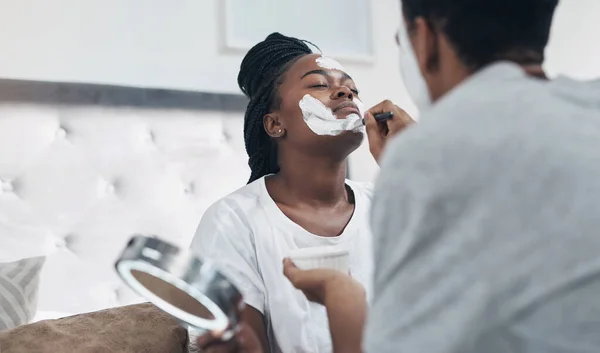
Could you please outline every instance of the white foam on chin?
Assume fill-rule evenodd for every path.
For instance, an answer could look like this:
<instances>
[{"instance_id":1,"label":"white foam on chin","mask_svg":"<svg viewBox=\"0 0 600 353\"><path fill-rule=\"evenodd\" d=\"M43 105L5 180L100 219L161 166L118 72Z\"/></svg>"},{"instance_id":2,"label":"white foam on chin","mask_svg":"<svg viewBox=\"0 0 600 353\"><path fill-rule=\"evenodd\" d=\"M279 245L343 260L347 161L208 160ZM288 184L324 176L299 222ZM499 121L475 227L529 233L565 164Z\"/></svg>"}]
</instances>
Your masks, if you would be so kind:
<instances>
[{"instance_id":1,"label":"white foam on chin","mask_svg":"<svg viewBox=\"0 0 600 353\"><path fill-rule=\"evenodd\" d=\"M320 135L336 136L346 131L355 131L359 132L363 130L362 117L356 114L351 114L343 119L337 119L331 109L326 106L320 101L309 94L307 94L298 102L303 115L303 119L307 125L315 134ZM356 99L355 103L360 106L362 102L359 104Z\"/></svg>"}]
</instances>

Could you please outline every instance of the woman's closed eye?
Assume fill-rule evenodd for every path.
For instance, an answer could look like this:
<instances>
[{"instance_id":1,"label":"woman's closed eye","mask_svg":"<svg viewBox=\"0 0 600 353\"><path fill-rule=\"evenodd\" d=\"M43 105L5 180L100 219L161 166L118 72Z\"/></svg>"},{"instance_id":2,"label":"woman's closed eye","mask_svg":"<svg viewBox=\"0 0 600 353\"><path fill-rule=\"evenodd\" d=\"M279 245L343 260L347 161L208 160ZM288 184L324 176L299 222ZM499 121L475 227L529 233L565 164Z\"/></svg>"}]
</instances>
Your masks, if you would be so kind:
<instances>
[{"instance_id":1,"label":"woman's closed eye","mask_svg":"<svg viewBox=\"0 0 600 353\"><path fill-rule=\"evenodd\" d=\"M309 88L326 88L330 87L326 84L319 83L319 84L310 85Z\"/></svg>"},{"instance_id":2,"label":"woman's closed eye","mask_svg":"<svg viewBox=\"0 0 600 353\"><path fill-rule=\"evenodd\" d=\"M315 85L310 85L309 88L326 88L330 87L326 84L313 84ZM350 88L350 89L355 95L359 95L359 93L358 89L354 88Z\"/></svg>"}]
</instances>

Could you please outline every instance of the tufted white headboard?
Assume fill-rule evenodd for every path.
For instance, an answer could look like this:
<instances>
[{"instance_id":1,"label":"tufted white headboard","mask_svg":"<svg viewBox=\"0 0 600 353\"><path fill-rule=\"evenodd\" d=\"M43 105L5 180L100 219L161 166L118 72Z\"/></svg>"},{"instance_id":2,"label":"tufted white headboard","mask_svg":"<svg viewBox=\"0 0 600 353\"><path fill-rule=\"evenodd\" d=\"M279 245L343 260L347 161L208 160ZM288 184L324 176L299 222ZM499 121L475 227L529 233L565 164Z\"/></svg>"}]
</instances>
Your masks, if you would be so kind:
<instances>
[{"instance_id":1,"label":"tufted white headboard","mask_svg":"<svg viewBox=\"0 0 600 353\"><path fill-rule=\"evenodd\" d=\"M0 83L0 229L0 239L24 239L18 250L26 256L41 249L48 255L41 276L38 311L71 314L92 311L140 301L116 276L113 265L115 260L131 235L135 233L156 235L181 246L188 247L201 215L212 202L245 184L249 174L243 142L243 113L237 108L232 111L206 110L190 104L177 105L170 92L169 104L154 104L147 90L134 93L146 103L115 104L115 91L90 94L90 89L56 86L44 89L45 94L31 94L31 90Z\"/></svg>"}]
</instances>

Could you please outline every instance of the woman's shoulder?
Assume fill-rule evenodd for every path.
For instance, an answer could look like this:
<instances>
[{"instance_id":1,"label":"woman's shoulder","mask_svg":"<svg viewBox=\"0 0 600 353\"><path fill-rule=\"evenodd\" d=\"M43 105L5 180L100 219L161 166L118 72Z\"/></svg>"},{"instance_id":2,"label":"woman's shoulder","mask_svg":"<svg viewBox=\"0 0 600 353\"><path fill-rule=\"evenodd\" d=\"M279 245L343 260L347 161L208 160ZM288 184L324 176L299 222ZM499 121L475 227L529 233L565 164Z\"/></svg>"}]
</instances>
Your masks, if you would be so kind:
<instances>
[{"instance_id":1,"label":"woman's shoulder","mask_svg":"<svg viewBox=\"0 0 600 353\"><path fill-rule=\"evenodd\" d=\"M245 218L250 213L254 212L259 205L263 191L260 184L259 184L263 179L259 179L236 190L213 203L206 211L203 218L210 217L219 218L225 216L228 218L234 217L239 218Z\"/></svg>"},{"instance_id":2,"label":"woman's shoulder","mask_svg":"<svg viewBox=\"0 0 600 353\"><path fill-rule=\"evenodd\" d=\"M201 248L216 242L244 242L251 237L255 213L261 209L259 206L261 195L261 187L256 183L251 183L246 185L213 203L203 214L196 230L192 244L192 248Z\"/></svg>"}]
</instances>

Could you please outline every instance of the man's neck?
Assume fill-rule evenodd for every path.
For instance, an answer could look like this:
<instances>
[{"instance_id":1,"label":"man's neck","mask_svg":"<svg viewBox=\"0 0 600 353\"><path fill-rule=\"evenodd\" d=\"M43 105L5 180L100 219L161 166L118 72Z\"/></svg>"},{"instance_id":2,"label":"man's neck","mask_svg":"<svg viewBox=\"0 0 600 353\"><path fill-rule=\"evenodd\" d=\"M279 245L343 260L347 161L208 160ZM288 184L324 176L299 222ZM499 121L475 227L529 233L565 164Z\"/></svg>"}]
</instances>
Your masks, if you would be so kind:
<instances>
[{"instance_id":1,"label":"man's neck","mask_svg":"<svg viewBox=\"0 0 600 353\"><path fill-rule=\"evenodd\" d=\"M539 79L548 80L548 78L542 66L543 65L522 65L523 70L527 73L526 74L532 77L539 78Z\"/></svg>"}]
</instances>

